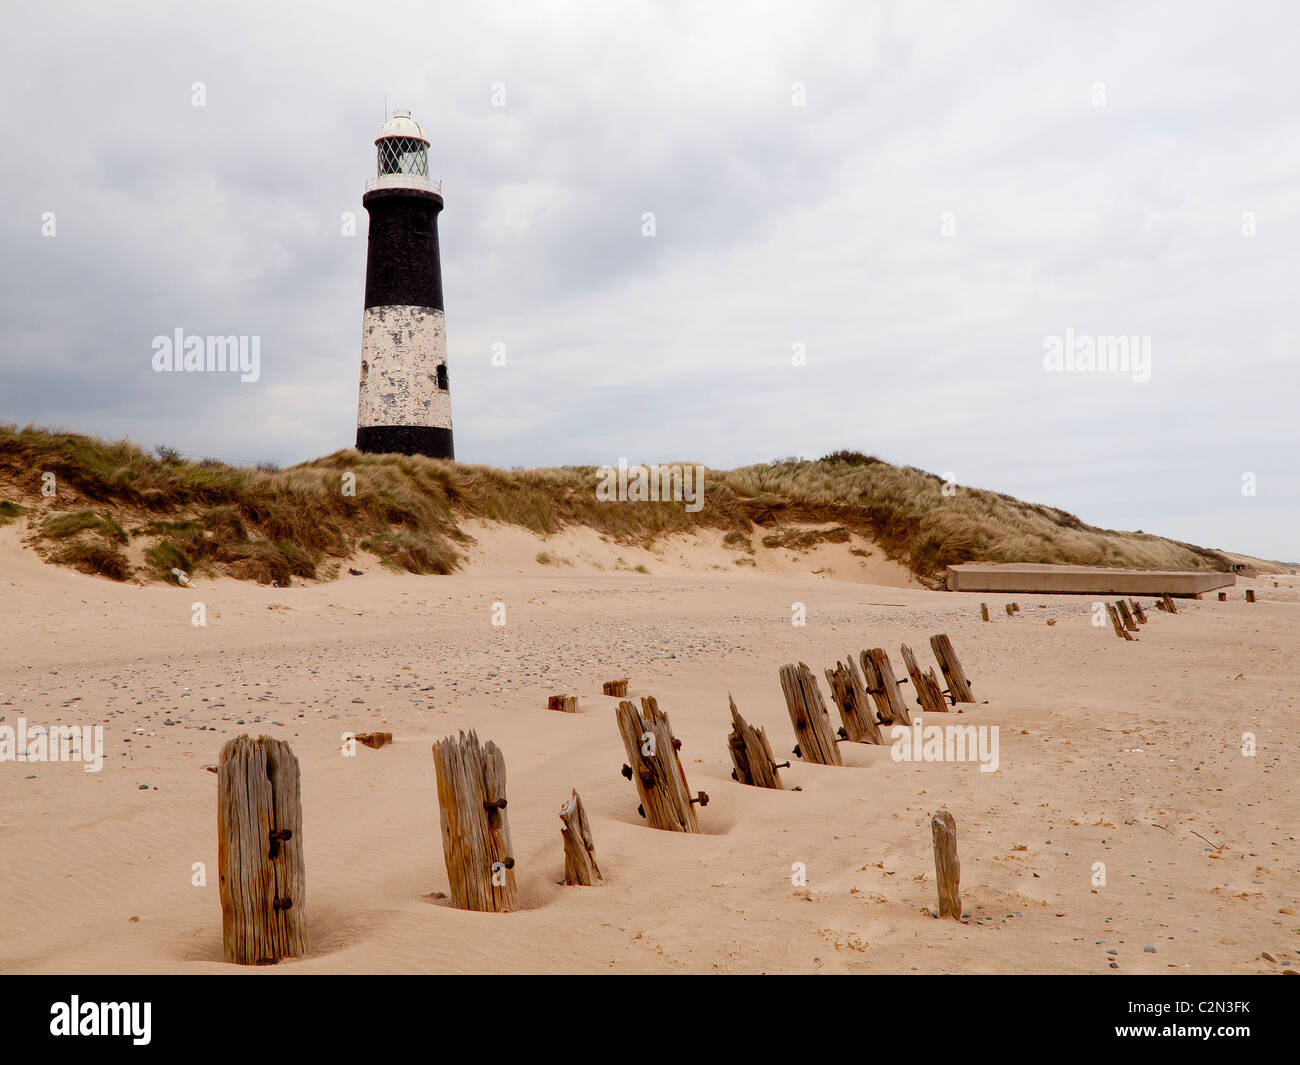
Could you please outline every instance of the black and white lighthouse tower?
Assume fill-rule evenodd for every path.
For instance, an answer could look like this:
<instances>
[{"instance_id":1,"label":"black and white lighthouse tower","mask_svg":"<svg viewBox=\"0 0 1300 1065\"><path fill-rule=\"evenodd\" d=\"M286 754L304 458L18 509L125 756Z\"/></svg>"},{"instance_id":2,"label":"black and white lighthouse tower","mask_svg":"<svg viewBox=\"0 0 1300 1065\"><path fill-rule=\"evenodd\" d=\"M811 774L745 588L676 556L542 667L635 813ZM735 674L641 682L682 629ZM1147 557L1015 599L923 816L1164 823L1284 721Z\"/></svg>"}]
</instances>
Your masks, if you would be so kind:
<instances>
[{"instance_id":1,"label":"black and white lighthouse tower","mask_svg":"<svg viewBox=\"0 0 1300 1065\"><path fill-rule=\"evenodd\" d=\"M363 452L397 452L449 459L454 457L437 221L443 206L440 184L431 183L428 173L428 140L408 111L396 111L381 128L377 140L377 177L367 182L362 202L369 215L369 231L356 447Z\"/></svg>"}]
</instances>

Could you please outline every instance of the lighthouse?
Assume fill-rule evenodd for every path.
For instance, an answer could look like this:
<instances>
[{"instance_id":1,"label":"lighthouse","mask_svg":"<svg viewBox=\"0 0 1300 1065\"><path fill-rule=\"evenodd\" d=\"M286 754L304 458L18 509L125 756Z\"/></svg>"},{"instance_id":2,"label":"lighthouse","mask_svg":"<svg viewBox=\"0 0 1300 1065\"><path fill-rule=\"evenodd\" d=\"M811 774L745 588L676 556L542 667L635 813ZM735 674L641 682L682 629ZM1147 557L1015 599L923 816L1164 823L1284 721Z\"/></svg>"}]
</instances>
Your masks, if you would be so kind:
<instances>
[{"instance_id":1,"label":"lighthouse","mask_svg":"<svg viewBox=\"0 0 1300 1065\"><path fill-rule=\"evenodd\" d=\"M362 202L369 215L369 228L356 446L361 452L419 454L448 460L454 457L437 221L443 206L440 183L431 183L428 172L428 139L408 111L398 110L382 125L377 138L377 175L367 183Z\"/></svg>"}]
</instances>

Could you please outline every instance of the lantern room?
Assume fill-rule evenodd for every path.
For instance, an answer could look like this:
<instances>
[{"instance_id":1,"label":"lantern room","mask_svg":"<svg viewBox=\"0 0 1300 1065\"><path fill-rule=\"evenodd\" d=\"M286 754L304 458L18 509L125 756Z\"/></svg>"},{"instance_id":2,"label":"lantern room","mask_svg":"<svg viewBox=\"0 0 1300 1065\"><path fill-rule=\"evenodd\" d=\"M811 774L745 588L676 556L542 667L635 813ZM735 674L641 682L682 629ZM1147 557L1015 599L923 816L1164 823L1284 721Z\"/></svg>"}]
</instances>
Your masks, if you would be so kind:
<instances>
[{"instance_id":1,"label":"lantern room","mask_svg":"<svg viewBox=\"0 0 1300 1065\"><path fill-rule=\"evenodd\" d=\"M375 142L377 150L377 177L367 183L367 190L389 188L409 188L438 191L428 177L428 153L429 141L408 110L397 110L392 113L391 119L384 123Z\"/></svg>"}]
</instances>

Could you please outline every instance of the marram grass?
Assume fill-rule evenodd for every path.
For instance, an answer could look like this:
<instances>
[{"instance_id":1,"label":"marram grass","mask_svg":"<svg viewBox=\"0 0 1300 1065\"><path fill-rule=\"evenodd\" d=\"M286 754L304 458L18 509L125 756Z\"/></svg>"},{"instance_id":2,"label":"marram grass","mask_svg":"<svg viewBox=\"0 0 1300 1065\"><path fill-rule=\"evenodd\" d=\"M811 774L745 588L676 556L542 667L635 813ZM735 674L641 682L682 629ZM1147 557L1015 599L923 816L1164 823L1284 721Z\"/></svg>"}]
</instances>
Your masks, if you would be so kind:
<instances>
[{"instance_id":1,"label":"marram grass","mask_svg":"<svg viewBox=\"0 0 1300 1065\"><path fill-rule=\"evenodd\" d=\"M1268 572L1283 566L1149 535L1098 529L1057 508L1021 502L1006 495L963 487L948 497L938 476L850 451L816 461L789 460L705 474L705 506L693 513L680 502L616 502L596 499L596 466L508 471L416 456L361 454L350 448L282 471L185 460L164 449L155 458L134 444L41 429L0 425L0 513L9 523L26 516L28 536L47 559L118 579L175 580L172 569L281 584L333 575L341 561L367 550L383 565L416 573L450 573L462 564L466 520L510 523L546 536L568 526L587 526L618 543L648 545L670 534L717 528L733 548L752 550L752 538L783 545L841 542L852 532L870 539L924 580L938 580L946 565L969 561L1066 563L1149 569L1226 569L1243 559ZM58 490L52 499L40 494L43 474L53 473ZM136 544L141 563L133 566L122 547ZM801 527L833 525L811 535Z\"/></svg>"}]
</instances>

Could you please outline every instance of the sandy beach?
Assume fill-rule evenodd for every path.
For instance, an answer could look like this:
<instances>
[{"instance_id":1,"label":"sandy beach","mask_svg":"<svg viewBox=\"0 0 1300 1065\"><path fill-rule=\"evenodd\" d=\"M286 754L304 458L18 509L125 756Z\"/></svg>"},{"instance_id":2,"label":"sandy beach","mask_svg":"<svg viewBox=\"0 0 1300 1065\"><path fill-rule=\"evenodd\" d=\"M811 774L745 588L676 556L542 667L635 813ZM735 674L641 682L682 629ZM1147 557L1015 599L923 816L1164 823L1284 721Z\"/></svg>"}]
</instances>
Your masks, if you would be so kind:
<instances>
[{"instance_id":1,"label":"sandy beach","mask_svg":"<svg viewBox=\"0 0 1300 1065\"><path fill-rule=\"evenodd\" d=\"M106 756L98 774L76 763L0 764L0 970L7 972L346 972L379 973L647 972L1262 973L1300 967L1295 721L1300 635L1300 577L1240 581L1226 602L1180 600L1176 617L1154 611L1133 644L1092 623L1088 597L967 595L924 590L898 566L828 543L792 562L776 551L741 569L710 535L671 538L652 551L614 545L585 529L542 540L516 527L479 526L467 571L445 578L390 574L369 557L332 582L280 589L223 579L183 587L121 585L41 563L11 527L0 530L0 723L103 724ZM950 635L980 700L952 719L999 727L1000 765L894 762L889 747L841 743L843 769L792 761L785 793L745 787L730 780L728 692L751 723L765 727L779 759L795 744L776 671L785 662L809 663L839 724L821 669L868 647L913 647L930 666L929 635ZM242 732L288 740L301 764L310 956L265 970L223 963L213 766L223 743ZM507 915L456 911L447 899L430 744L470 727L505 751L521 910ZM691 788L709 792L700 836L654 831L640 819L605 679L627 675L630 698L653 694L671 718ZM565 888L557 811L574 787L583 795L605 884ZM929 817L943 807L956 819L967 922L937 919ZM343 733L391 730L392 746L342 755ZM578 694L577 715L547 711L548 694ZM791 625L795 603L806 606L806 626ZM204 604L206 625L192 625L194 603ZM494 604L504 604L506 624L493 626ZM1258 753L1241 753L1249 731ZM800 861L808 883L791 882Z\"/></svg>"}]
</instances>

